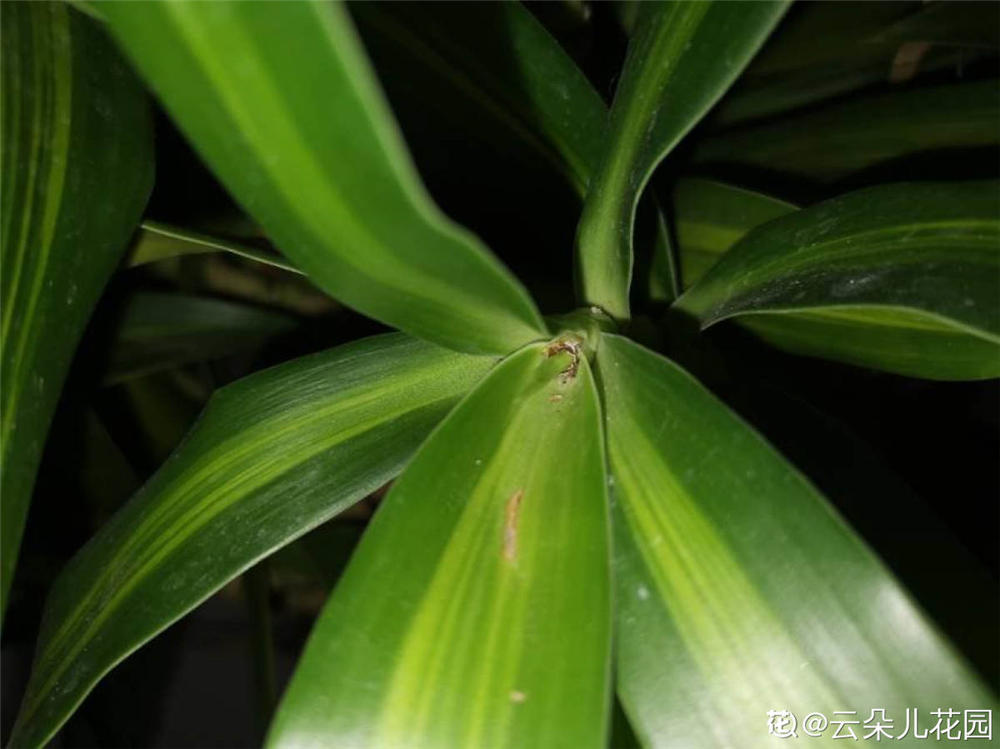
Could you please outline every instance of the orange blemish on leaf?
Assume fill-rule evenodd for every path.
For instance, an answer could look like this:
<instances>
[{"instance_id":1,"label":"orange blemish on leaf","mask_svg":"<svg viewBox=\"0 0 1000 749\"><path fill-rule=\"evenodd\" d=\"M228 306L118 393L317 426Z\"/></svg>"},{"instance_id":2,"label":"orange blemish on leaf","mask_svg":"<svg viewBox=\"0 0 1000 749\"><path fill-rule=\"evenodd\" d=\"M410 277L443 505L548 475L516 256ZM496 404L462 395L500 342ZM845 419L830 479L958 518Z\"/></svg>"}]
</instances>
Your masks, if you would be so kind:
<instances>
[{"instance_id":1,"label":"orange blemish on leaf","mask_svg":"<svg viewBox=\"0 0 1000 749\"><path fill-rule=\"evenodd\" d=\"M511 563L515 562L517 551L517 542L519 511L524 493L524 489L518 489L508 498L505 508L505 518L503 538L503 556L505 560Z\"/></svg>"}]
</instances>

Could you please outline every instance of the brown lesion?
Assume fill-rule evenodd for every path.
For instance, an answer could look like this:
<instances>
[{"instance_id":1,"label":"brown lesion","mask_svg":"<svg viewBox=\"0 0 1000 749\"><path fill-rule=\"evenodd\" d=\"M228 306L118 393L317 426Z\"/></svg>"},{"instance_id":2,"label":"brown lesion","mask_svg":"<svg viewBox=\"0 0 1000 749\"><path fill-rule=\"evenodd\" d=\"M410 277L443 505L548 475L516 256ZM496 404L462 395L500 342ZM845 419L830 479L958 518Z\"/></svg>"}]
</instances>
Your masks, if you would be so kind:
<instances>
[{"instance_id":1,"label":"brown lesion","mask_svg":"<svg viewBox=\"0 0 1000 749\"><path fill-rule=\"evenodd\" d=\"M524 494L524 489L518 489L508 498L505 508L505 517L503 537L503 557L507 562L512 563L516 560L517 550L518 529L519 513Z\"/></svg>"},{"instance_id":2,"label":"brown lesion","mask_svg":"<svg viewBox=\"0 0 1000 749\"><path fill-rule=\"evenodd\" d=\"M571 338L560 338L546 346L543 352L546 357L550 358L560 353L568 353L572 359L569 364L560 374L560 380L565 383L575 378L578 372L582 353L582 348L580 342Z\"/></svg>"}]
</instances>

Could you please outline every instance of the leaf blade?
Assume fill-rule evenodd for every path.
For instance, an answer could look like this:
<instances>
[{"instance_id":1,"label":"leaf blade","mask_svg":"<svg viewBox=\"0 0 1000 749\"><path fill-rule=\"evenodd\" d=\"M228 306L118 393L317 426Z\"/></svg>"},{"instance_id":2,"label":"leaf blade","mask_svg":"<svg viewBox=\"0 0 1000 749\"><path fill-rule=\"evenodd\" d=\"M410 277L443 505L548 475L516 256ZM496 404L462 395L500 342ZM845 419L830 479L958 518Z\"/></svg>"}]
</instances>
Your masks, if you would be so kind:
<instances>
[{"instance_id":1,"label":"leaf blade","mask_svg":"<svg viewBox=\"0 0 1000 749\"><path fill-rule=\"evenodd\" d=\"M315 526L394 477L433 425L491 364L493 359L453 353L399 334L388 334L308 357L251 376L218 391L183 444L144 488L92 539L62 573L50 595L31 681L11 741L20 747L44 744L96 682L122 659L264 555Z\"/></svg>"},{"instance_id":2,"label":"leaf blade","mask_svg":"<svg viewBox=\"0 0 1000 749\"><path fill-rule=\"evenodd\" d=\"M343 7L312 2L272 4L236 3L223 5L119 4L104 9L113 31L210 166L297 266L334 297L377 319L446 346L478 353L502 353L544 335L544 325L526 291L475 237L440 214L422 186Z\"/></svg>"},{"instance_id":3,"label":"leaf blade","mask_svg":"<svg viewBox=\"0 0 1000 749\"><path fill-rule=\"evenodd\" d=\"M294 327L295 319L275 311L204 296L140 291L131 296L125 304L104 383L111 384L197 361L208 361L242 351L253 350L271 337L286 332Z\"/></svg>"},{"instance_id":4,"label":"leaf blade","mask_svg":"<svg viewBox=\"0 0 1000 749\"><path fill-rule=\"evenodd\" d=\"M598 746L605 738L608 706L607 663L610 641L610 606L607 561L607 518L604 504L603 457L596 395L585 360L571 376L569 355L538 346L529 346L504 361L438 428L383 502L315 629L269 734L270 746L338 745L423 746ZM377 581L383 594L374 598L368 592Z\"/></svg>"},{"instance_id":5,"label":"leaf blade","mask_svg":"<svg viewBox=\"0 0 1000 749\"><path fill-rule=\"evenodd\" d=\"M823 106L815 111L785 118L775 123L737 129L704 141L691 155L696 164L737 164L790 174L822 182L831 182L862 170L925 151L996 146L1000 140L996 127L1000 112L1000 91L994 79L956 84L924 87L862 97Z\"/></svg>"},{"instance_id":6,"label":"leaf blade","mask_svg":"<svg viewBox=\"0 0 1000 749\"><path fill-rule=\"evenodd\" d=\"M919 376L949 379L993 377L1000 372L1000 191L995 181L951 184L915 183L883 186L851 193L785 216L749 233L676 303L707 326L729 317L741 315L750 327L783 347Z\"/></svg>"},{"instance_id":7,"label":"leaf blade","mask_svg":"<svg viewBox=\"0 0 1000 749\"><path fill-rule=\"evenodd\" d=\"M578 229L578 264L585 301L603 308L610 316L623 319L629 315L628 293L632 268L632 230L638 198L656 166L721 96L752 57L785 10L785 3L703 3L661 2L642 5L639 31L633 36L610 116L610 135L602 166L590 189Z\"/></svg>"},{"instance_id":8,"label":"leaf blade","mask_svg":"<svg viewBox=\"0 0 1000 749\"><path fill-rule=\"evenodd\" d=\"M605 335L598 351L598 370L606 407L609 459L614 480L615 571L618 602L618 689L631 722L647 746L769 746L767 710L789 709L801 719L809 712L884 707L891 712L918 706L923 713L946 703L971 709L989 706L993 699L925 619L889 573L804 479L746 425L679 368L619 336Z\"/></svg>"},{"instance_id":9,"label":"leaf blade","mask_svg":"<svg viewBox=\"0 0 1000 749\"><path fill-rule=\"evenodd\" d=\"M0 611L4 611L41 451L69 363L94 305L121 255L144 206L152 184L151 125L142 89L94 22L61 4L13 4L6 9L3 27L3 169L2 252L3 258L2 377L2 538L0 542Z\"/></svg>"}]
</instances>

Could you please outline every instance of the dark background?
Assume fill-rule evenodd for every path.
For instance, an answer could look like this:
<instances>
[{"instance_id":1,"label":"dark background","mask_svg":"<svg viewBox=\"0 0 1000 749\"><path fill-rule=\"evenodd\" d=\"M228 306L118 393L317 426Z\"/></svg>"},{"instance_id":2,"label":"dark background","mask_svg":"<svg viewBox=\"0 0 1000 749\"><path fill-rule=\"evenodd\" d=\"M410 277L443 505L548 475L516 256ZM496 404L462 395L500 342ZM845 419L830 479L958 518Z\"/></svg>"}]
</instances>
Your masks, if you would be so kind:
<instances>
[{"instance_id":1,"label":"dark background","mask_svg":"<svg viewBox=\"0 0 1000 749\"><path fill-rule=\"evenodd\" d=\"M686 366L775 445L817 485L904 582L936 622L995 689L1000 680L998 568L999 408L997 382L943 383L906 378L777 352L728 322L696 335L681 321L639 299L641 334ZM50 582L73 553L167 456L212 390L249 372L380 330L381 326L320 297L315 289L278 271L226 256L206 255L121 271L111 283L80 348L50 435L29 517L2 641L2 730L8 735L29 667L41 610ZM580 206L558 174L514 144L479 130L474 112L436 106L453 95L395 58L390 44L370 34L364 36L421 174L444 211L479 234L527 284L547 314L572 309L572 244ZM245 746L259 743L263 723L255 699L247 580L237 580L124 662L96 688L56 739L56 746ZM294 330L252 350L110 386L104 382L124 304L137 289L179 290L283 308L299 321ZM272 620L279 687L288 677L314 618L378 499L371 499L288 548L257 573ZM204 168L165 116L157 114L157 181L148 216L266 246L258 231ZM710 173L802 204L866 184L915 178L956 179L999 175L1000 158L991 150L906 159L825 187L779 175L716 167ZM531 6L610 101L626 47L615 9L607 5L547 3ZM924 72L895 88L998 75L995 47L956 65ZM657 172L655 186L666 191L677 174L695 174L687 160L692 144L721 125L710 116ZM769 44L812 10L796 5ZM835 13L847 28L862 6L839 3ZM894 12L908 13L920 4L893 3ZM888 89L888 82L872 82L862 92Z\"/></svg>"}]
</instances>

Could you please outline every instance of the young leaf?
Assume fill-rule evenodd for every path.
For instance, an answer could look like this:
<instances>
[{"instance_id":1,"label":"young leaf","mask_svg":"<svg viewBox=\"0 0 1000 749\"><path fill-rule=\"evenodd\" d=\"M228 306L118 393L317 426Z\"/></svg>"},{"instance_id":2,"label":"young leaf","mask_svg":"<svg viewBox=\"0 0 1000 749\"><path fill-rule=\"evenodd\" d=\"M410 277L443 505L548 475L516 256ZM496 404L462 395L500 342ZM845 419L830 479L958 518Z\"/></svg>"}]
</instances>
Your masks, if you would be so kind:
<instances>
[{"instance_id":1,"label":"young leaf","mask_svg":"<svg viewBox=\"0 0 1000 749\"><path fill-rule=\"evenodd\" d=\"M825 502L812 486L745 424L678 367L626 339L605 334L598 350L598 375L605 403L616 553L614 565L617 609L617 688L630 721L645 746L772 746L767 712L787 710L797 716L797 736L804 736L802 718L815 711L835 720L834 711L856 711L860 723L876 707L898 722L887 730L894 737L903 731L903 711L916 707L923 717L945 705L960 710L992 708L992 699L882 565ZM829 739L836 730L832 722L823 737Z\"/></svg>"},{"instance_id":2,"label":"young leaf","mask_svg":"<svg viewBox=\"0 0 1000 749\"><path fill-rule=\"evenodd\" d=\"M694 160L701 163L746 165L822 181L833 181L862 169L920 152L941 149L994 146L1000 143L1000 87L995 79L975 82L921 88L854 98L799 115L783 118L773 123L734 130L705 141L693 153Z\"/></svg>"},{"instance_id":3,"label":"young leaf","mask_svg":"<svg viewBox=\"0 0 1000 749\"><path fill-rule=\"evenodd\" d=\"M775 220L747 235L678 300L678 306L699 318L704 326L738 315L754 315L749 326L789 349L918 376L942 379L970 379L1000 376L1000 184L993 182L917 183L882 186L844 195ZM775 319L795 312L796 320Z\"/></svg>"},{"instance_id":4,"label":"young leaf","mask_svg":"<svg viewBox=\"0 0 1000 749\"><path fill-rule=\"evenodd\" d=\"M388 746L599 747L605 741L609 706L610 589L602 436L596 393L583 352L569 345L531 345L510 356L446 418L423 447L382 503L314 630L270 731L270 746Z\"/></svg>"},{"instance_id":5,"label":"young leaf","mask_svg":"<svg viewBox=\"0 0 1000 749\"><path fill-rule=\"evenodd\" d=\"M474 236L444 217L426 194L342 5L317 1L288 3L119 3L100 6L113 31L207 163L294 264L331 295L366 314L418 336L467 352L503 353L543 335L543 322L525 290Z\"/></svg>"},{"instance_id":6,"label":"young leaf","mask_svg":"<svg viewBox=\"0 0 1000 749\"><path fill-rule=\"evenodd\" d=\"M5 607L38 464L67 368L93 307L121 255L148 197L153 175L150 120L143 90L94 22L61 3L14 3L4 6L2 29L2 256L2 334L0 338L2 451L0 538L0 613Z\"/></svg>"},{"instance_id":7,"label":"young leaf","mask_svg":"<svg viewBox=\"0 0 1000 749\"><path fill-rule=\"evenodd\" d=\"M578 260L584 298L616 318L629 317L628 295L632 268L632 231L637 201L654 168L722 95L763 42L786 8L785 2L651 2L643 5L610 115L610 136L600 170L590 189L578 230Z\"/></svg>"},{"instance_id":8,"label":"young leaf","mask_svg":"<svg viewBox=\"0 0 1000 749\"><path fill-rule=\"evenodd\" d=\"M491 366L493 359L453 353L397 333L373 338L305 358L245 378L215 394L186 440L144 487L72 560L57 580L48 600L31 679L10 743L18 748L44 745L102 676L128 655L262 557L314 527L393 478L446 410Z\"/></svg>"}]
</instances>

